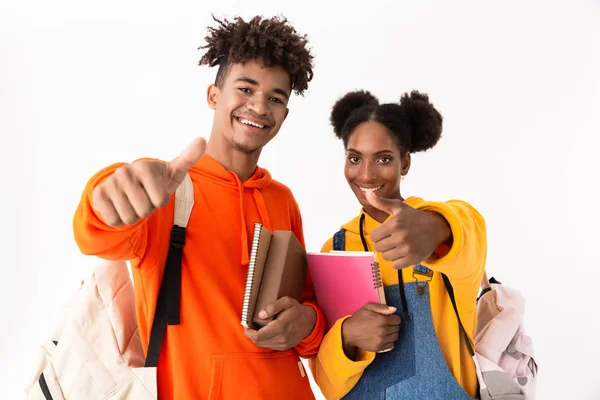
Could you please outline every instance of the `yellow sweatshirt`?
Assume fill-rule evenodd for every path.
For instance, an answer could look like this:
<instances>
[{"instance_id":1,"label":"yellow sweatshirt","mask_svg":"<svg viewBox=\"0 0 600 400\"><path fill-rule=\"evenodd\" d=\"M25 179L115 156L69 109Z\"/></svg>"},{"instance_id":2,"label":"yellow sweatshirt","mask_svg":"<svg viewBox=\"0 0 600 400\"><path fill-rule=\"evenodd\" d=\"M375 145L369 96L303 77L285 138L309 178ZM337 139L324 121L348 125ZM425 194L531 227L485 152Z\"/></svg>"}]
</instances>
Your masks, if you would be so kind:
<instances>
[{"instance_id":1,"label":"yellow sweatshirt","mask_svg":"<svg viewBox=\"0 0 600 400\"><path fill-rule=\"evenodd\" d=\"M452 231L453 240L450 250L441 257L433 256L421 263L432 270L446 274L450 280L454 289L458 309L465 329L472 343L476 327L476 302L485 265L487 248L485 221L478 211L466 202L455 200L444 202L427 202L420 198L411 197L406 199L405 203L417 209L437 212L447 220ZM440 274L435 272L429 284L431 308L433 323L440 347L450 371L460 384L471 397L476 397L477 383L475 367L460 329L456 315ZM339 320L324 337L317 357L310 361L310 367L316 382L327 399L338 399L344 397L357 383L365 369L375 358L375 353L358 349L356 362L346 357L342 347L341 326L348 316ZM364 251L359 232L360 215L343 226L346 231L346 251ZM378 258L384 286L398 284L397 271L378 253ZM369 251L374 251L374 246L368 234L381 224L369 216L365 215L364 233ZM402 270L403 283L414 282L413 267ZM322 247L322 252L328 252L334 248L332 236ZM428 278L417 275L420 282Z\"/></svg>"}]
</instances>

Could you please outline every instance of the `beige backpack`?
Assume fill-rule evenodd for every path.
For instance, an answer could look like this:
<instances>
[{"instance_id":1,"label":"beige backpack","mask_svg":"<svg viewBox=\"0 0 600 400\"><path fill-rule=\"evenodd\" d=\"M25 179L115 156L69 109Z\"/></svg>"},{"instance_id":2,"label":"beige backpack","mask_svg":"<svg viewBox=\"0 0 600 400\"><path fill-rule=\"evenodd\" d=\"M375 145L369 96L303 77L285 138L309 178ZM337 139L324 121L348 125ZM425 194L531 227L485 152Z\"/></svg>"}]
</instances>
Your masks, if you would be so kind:
<instances>
[{"instance_id":1,"label":"beige backpack","mask_svg":"<svg viewBox=\"0 0 600 400\"><path fill-rule=\"evenodd\" d=\"M39 348L36 365L25 391L27 400L119 400L124 399L157 400L157 386L156 367L166 325L175 325L179 323L179 309L182 249L185 241L185 231L194 202L193 184L187 174L185 180L176 191L175 214L170 246L156 309L156 313L151 333L147 359L145 358L136 321L134 291L126 261L103 261L84 282L66 307L61 320L50 339Z\"/></svg>"}]
</instances>

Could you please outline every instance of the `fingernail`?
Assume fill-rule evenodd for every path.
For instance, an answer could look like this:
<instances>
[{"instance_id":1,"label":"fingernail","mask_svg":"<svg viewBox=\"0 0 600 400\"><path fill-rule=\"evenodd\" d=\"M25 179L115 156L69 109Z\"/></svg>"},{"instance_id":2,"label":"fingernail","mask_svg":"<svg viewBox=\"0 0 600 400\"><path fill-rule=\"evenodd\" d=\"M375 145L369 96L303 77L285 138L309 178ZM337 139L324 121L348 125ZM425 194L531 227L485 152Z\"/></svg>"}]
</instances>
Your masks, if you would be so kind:
<instances>
[{"instance_id":1,"label":"fingernail","mask_svg":"<svg viewBox=\"0 0 600 400\"><path fill-rule=\"evenodd\" d=\"M267 318L267 312L266 314L265 310L261 310L258 315L259 317L263 319Z\"/></svg>"},{"instance_id":2,"label":"fingernail","mask_svg":"<svg viewBox=\"0 0 600 400\"><path fill-rule=\"evenodd\" d=\"M390 312L394 312L398 309L395 307L388 307L388 309Z\"/></svg>"}]
</instances>

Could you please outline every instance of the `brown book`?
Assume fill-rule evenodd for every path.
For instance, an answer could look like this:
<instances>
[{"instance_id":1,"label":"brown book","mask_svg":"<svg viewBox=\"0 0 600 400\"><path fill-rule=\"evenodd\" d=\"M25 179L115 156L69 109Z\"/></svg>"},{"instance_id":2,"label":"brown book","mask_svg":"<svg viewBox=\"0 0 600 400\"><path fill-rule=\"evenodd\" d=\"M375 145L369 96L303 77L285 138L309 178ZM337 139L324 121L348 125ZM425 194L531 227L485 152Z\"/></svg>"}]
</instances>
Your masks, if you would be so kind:
<instances>
[{"instance_id":1,"label":"brown book","mask_svg":"<svg viewBox=\"0 0 600 400\"><path fill-rule=\"evenodd\" d=\"M264 320L258 317L258 313L266 306L283 297L289 297L301 302L306 279L308 266L305 250L292 232L277 230L272 233L260 223L255 223L242 310L241 324L246 327L255 329L266 325L271 319Z\"/></svg>"}]
</instances>

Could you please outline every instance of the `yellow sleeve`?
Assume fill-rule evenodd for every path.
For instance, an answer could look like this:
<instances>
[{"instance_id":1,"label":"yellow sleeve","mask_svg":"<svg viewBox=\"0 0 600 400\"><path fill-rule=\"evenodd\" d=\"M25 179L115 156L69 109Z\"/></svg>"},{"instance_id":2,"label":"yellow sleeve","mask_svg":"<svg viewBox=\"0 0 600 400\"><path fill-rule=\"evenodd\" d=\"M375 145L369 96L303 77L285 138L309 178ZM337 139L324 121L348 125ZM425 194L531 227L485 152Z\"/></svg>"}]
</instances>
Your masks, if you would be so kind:
<instances>
[{"instance_id":1,"label":"yellow sleeve","mask_svg":"<svg viewBox=\"0 0 600 400\"><path fill-rule=\"evenodd\" d=\"M361 350L357 350L357 360L353 361L347 358L343 350L342 343L342 334L341 330L343 322L350 316L339 319L330 330L326 333L320 347L317 357L309 360L309 365L315 381L321 390L325 398L329 400L342 398L355 386L361 377L365 368L375 359L375 353Z\"/></svg>"},{"instance_id":2,"label":"yellow sleeve","mask_svg":"<svg viewBox=\"0 0 600 400\"><path fill-rule=\"evenodd\" d=\"M364 370L375 358L375 353L361 350L357 350L357 357L356 361L351 360L345 356L342 344L342 324L350 316L347 316L337 321L333 326L325 335L321 344L317 357L310 359L308 363L315 381L321 390L325 398L329 400L342 398L355 386L361 377ZM321 252L329 252L333 247L333 240L331 237L322 247Z\"/></svg>"},{"instance_id":3,"label":"yellow sleeve","mask_svg":"<svg viewBox=\"0 0 600 400\"><path fill-rule=\"evenodd\" d=\"M321 249L321 252L324 253L329 253L333 248L333 237L331 237L325 242Z\"/></svg>"},{"instance_id":4,"label":"yellow sleeve","mask_svg":"<svg viewBox=\"0 0 600 400\"><path fill-rule=\"evenodd\" d=\"M474 207L464 201L453 200L446 202L424 202L415 207L425 211L432 211L440 214L447 220L452 232L452 245L448 253L441 258L433 257L424 261L423 265L447 275L454 285L472 288L478 288L485 268L487 248L486 228L484 218Z\"/></svg>"}]
</instances>

